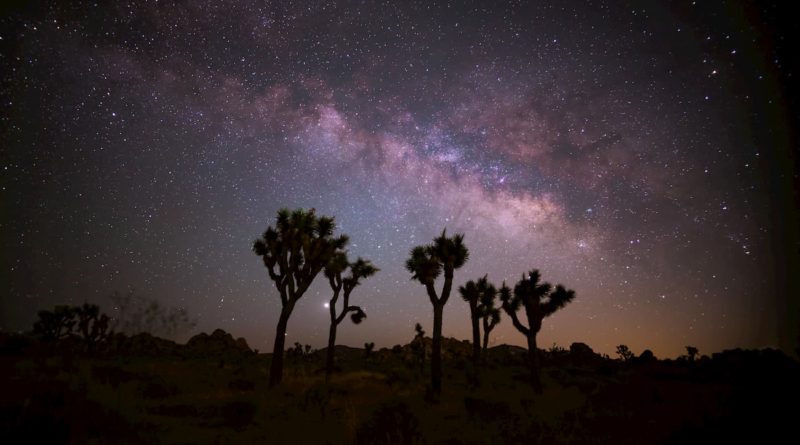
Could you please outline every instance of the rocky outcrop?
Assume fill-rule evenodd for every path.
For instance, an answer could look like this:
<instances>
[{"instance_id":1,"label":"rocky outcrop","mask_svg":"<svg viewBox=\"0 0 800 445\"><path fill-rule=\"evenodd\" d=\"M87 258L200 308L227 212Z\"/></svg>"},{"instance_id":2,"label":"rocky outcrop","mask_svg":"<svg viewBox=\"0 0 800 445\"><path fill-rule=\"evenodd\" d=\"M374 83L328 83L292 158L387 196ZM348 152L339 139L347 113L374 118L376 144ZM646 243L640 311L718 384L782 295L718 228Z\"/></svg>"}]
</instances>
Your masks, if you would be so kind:
<instances>
[{"instance_id":1,"label":"rocky outcrop","mask_svg":"<svg viewBox=\"0 0 800 445\"><path fill-rule=\"evenodd\" d=\"M586 344L581 342L573 342L570 346L569 360L576 365L588 365L593 364L602 359L602 357L594 352L593 349Z\"/></svg>"},{"instance_id":2,"label":"rocky outcrop","mask_svg":"<svg viewBox=\"0 0 800 445\"><path fill-rule=\"evenodd\" d=\"M197 357L240 356L254 354L244 338L235 339L232 335L220 329L216 329L211 335L205 333L201 333L191 338L185 346L185 352L190 356Z\"/></svg>"},{"instance_id":3,"label":"rocky outcrop","mask_svg":"<svg viewBox=\"0 0 800 445\"><path fill-rule=\"evenodd\" d=\"M176 356L181 354L181 346L173 341L157 337L147 333L140 333L132 336L121 334L112 335L109 339L109 351L119 354L123 354L133 356Z\"/></svg>"}]
</instances>

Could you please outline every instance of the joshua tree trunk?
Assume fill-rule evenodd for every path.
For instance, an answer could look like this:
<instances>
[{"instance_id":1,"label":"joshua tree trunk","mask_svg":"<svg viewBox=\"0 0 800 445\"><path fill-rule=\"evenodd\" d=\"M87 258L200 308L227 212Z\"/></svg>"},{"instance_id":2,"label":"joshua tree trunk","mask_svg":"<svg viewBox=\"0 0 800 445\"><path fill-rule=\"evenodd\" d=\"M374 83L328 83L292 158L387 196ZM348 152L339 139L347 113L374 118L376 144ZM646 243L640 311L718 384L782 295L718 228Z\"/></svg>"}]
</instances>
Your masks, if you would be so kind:
<instances>
[{"instance_id":1,"label":"joshua tree trunk","mask_svg":"<svg viewBox=\"0 0 800 445\"><path fill-rule=\"evenodd\" d=\"M528 349L528 358L530 370L530 376L531 384L536 392L541 393L542 389L539 370L538 349L536 339L536 332L531 331L527 337Z\"/></svg>"},{"instance_id":2,"label":"joshua tree trunk","mask_svg":"<svg viewBox=\"0 0 800 445\"><path fill-rule=\"evenodd\" d=\"M472 322L473 344L473 363L476 370L478 368L480 360L480 336L479 317L477 313L477 303L470 301L470 307Z\"/></svg>"},{"instance_id":3,"label":"joshua tree trunk","mask_svg":"<svg viewBox=\"0 0 800 445\"><path fill-rule=\"evenodd\" d=\"M326 356L326 381L329 381L334 369L335 344L337 331L337 324L334 320L330 325L328 344Z\"/></svg>"},{"instance_id":4,"label":"joshua tree trunk","mask_svg":"<svg viewBox=\"0 0 800 445\"><path fill-rule=\"evenodd\" d=\"M293 305L289 304L282 308L276 331L276 336L274 344L270 373L269 386L273 387L280 383L282 379L283 364L285 341L287 327L289 318L293 309Z\"/></svg>"},{"instance_id":5,"label":"joshua tree trunk","mask_svg":"<svg viewBox=\"0 0 800 445\"><path fill-rule=\"evenodd\" d=\"M483 322L484 335L483 340L483 345L482 347L484 356L484 358L486 354L488 349L489 333L488 327L488 323L485 319Z\"/></svg>"},{"instance_id":6,"label":"joshua tree trunk","mask_svg":"<svg viewBox=\"0 0 800 445\"><path fill-rule=\"evenodd\" d=\"M435 394L441 394L442 378L442 365L441 352L442 328L443 310L444 304L434 304L434 318L432 344L431 369L432 389Z\"/></svg>"}]
</instances>

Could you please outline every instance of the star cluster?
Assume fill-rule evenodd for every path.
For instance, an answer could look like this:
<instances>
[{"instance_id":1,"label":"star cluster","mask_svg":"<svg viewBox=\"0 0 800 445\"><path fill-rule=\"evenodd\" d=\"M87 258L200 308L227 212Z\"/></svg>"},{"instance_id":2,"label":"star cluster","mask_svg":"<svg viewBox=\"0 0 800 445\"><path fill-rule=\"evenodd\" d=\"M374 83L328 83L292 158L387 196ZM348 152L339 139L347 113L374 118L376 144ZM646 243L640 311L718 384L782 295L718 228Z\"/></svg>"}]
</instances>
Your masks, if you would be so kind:
<instances>
[{"instance_id":1,"label":"star cluster","mask_svg":"<svg viewBox=\"0 0 800 445\"><path fill-rule=\"evenodd\" d=\"M411 340L415 322L430 325L431 307L422 289L402 266L412 246L428 242L443 229L464 233L471 260L456 273L456 284L488 274L490 281L514 283L524 271L538 267L546 280L576 289L578 300L545 322L539 345L583 341L608 354L619 344L677 356L688 343L708 352L730 347L778 344L786 295L783 226L776 222L791 204L781 203L774 178L790 146L782 80L787 69L765 29L776 11L724 5L594 2L234 2L205 0L188 2L41 2L10 11L2 22L2 189L5 286L0 320L5 330L29 327L37 309L65 302L104 301L112 291L130 289L189 310L203 331L220 327L246 338L254 348L269 350L280 304L274 287L250 247L282 207L306 207L335 217L340 231L351 236L350 253L370 259L382 270L352 294L369 316L362 325L342 328L339 342L356 345L372 340L382 347ZM328 287L319 279L300 303L289 324L289 341L323 346L326 336ZM469 338L468 309L455 293L446 307L444 329L446 336ZM494 332L494 342L520 344L522 340L506 320Z\"/></svg>"}]
</instances>

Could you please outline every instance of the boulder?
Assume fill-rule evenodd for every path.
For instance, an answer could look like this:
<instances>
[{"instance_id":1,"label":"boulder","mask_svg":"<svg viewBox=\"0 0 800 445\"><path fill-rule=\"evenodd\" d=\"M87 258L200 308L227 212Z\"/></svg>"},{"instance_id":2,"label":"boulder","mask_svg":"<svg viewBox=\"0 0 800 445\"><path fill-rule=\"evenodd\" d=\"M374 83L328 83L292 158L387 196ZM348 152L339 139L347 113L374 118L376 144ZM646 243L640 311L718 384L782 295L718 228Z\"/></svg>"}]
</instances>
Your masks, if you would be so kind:
<instances>
[{"instance_id":1,"label":"boulder","mask_svg":"<svg viewBox=\"0 0 800 445\"><path fill-rule=\"evenodd\" d=\"M134 356L170 356L179 355L181 347L173 341L157 337L147 333L140 333L129 337L124 334L118 333L109 338L109 350L118 353Z\"/></svg>"},{"instance_id":2,"label":"boulder","mask_svg":"<svg viewBox=\"0 0 800 445\"><path fill-rule=\"evenodd\" d=\"M238 356L252 354L253 352L249 347L245 339L240 337L236 339L230 334L221 329L217 329L209 335L205 333L201 333L194 336L188 341L185 348L187 353L192 356L201 357Z\"/></svg>"},{"instance_id":3,"label":"boulder","mask_svg":"<svg viewBox=\"0 0 800 445\"><path fill-rule=\"evenodd\" d=\"M641 353L639 357L634 357L633 361L637 364L647 364L656 363L657 359L654 355L652 351L647 349Z\"/></svg>"},{"instance_id":4,"label":"boulder","mask_svg":"<svg viewBox=\"0 0 800 445\"><path fill-rule=\"evenodd\" d=\"M593 349L586 344L581 342L575 342L570 345L570 359L574 365L586 365L594 363L600 360L602 358L592 350Z\"/></svg>"}]
</instances>

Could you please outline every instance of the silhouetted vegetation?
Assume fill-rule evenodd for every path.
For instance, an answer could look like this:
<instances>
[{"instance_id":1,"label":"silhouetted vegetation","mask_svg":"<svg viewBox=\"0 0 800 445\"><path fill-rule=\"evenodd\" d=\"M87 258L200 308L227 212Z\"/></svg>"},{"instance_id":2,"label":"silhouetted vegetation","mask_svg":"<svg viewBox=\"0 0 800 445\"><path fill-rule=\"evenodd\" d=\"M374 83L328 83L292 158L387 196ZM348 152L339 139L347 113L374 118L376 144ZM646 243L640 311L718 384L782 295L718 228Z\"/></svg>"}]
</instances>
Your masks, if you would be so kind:
<instances>
[{"instance_id":1,"label":"silhouetted vegetation","mask_svg":"<svg viewBox=\"0 0 800 445\"><path fill-rule=\"evenodd\" d=\"M419 367L420 374L424 373L425 359L427 351L426 345L424 340L425 336L425 332L420 324L416 322L415 327L415 335L410 345Z\"/></svg>"},{"instance_id":2,"label":"silhouetted vegetation","mask_svg":"<svg viewBox=\"0 0 800 445\"><path fill-rule=\"evenodd\" d=\"M109 329L109 322L110 318L105 314L101 314L98 306L86 303L81 306L76 308L75 312L78 320L78 330L86 346L87 350L92 351L96 348L97 344L108 339L110 334Z\"/></svg>"},{"instance_id":3,"label":"silhouetted vegetation","mask_svg":"<svg viewBox=\"0 0 800 445\"><path fill-rule=\"evenodd\" d=\"M281 382L283 374L283 358L286 332L290 316L297 302L304 294L315 278L337 253L341 253L348 241L347 235L334 236L335 225L334 218L325 216L316 217L314 209L308 210L298 209L291 212L287 209L280 209L277 215L275 227L269 226L260 239L254 241L253 250L256 255L260 256L271 280L275 283L278 290L282 307L276 331L269 381L271 387Z\"/></svg>"},{"instance_id":4,"label":"silhouetted vegetation","mask_svg":"<svg viewBox=\"0 0 800 445\"><path fill-rule=\"evenodd\" d=\"M481 293L478 306L477 311L482 320L483 332L483 340L482 349L484 352L488 349L490 332L498 325L501 319L500 310L495 305L495 301L499 291L493 286L486 292Z\"/></svg>"},{"instance_id":5,"label":"silhouetted vegetation","mask_svg":"<svg viewBox=\"0 0 800 445\"><path fill-rule=\"evenodd\" d=\"M366 342L364 345L364 355L366 359L370 359L373 355L375 344L374 342Z\"/></svg>"},{"instance_id":6,"label":"silhouetted vegetation","mask_svg":"<svg viewBox=\"0 0 800 445\"><path fill-rule=\"evenodd\" d=\"M273 354L258 354L245 341L220 329L195 335L184 345L152 334L172 335L191 324L184 310L165 308L153 300L115 293L113 317L103 314L97 305L61 306L39 312L31 334L0 334L0 371L6 385L0 403L0 426L8 443L298 443L365 444L472 443L624 443L747 442L766 443L791 441L797 402L800 398L800 364L780 352L732 350L700 357L698 348L686 345L686 354L675 360L660 360L647 348L638 358L624 343L615 348L619 361L597 353L585 343L573 342L568 350L555 344L544 352L536 346L543 320L575 299L574 291L542 282L538 270L531 270L512 289L504 284L499 290L484 277L458 287L462 297L470 306L472 342L442 337L442 312L452 290L454 270L464 265L470 255L460 234L448 238L445 231L430 244L413 248L405 267L424 286L434 310L432 339L417 322L411 343L377 350L371 341L361 349L336 344L336 327L348 316L357 324L367 316L362 307L350 304L351 292L365 279L379 270L362 257L351 263L344 252L347 236L334 237L333 218L315 216L314 210L279 211L275 228L270 227L253 245L278 289L282 304ZM322 270L333 292L329 305L331 324L326 352L296 341L284 354L285 332L293 307ZM500 309L494 305L499 293L502 309L526 338L527 349L507 344L489 348L489 334L500 321ZM430 353L431 386L425 385L426 356ZM442 396L442 378L448 378L448 391ZM438 293L434 281L443 276L442 289ZM527 326L517 316L520 309L525 311Z\"/></svg>"},{"instance_id":7,"label":"silhouetted vegetation","mask_svg":"<svg viewBox=\"0 0 800 445\"><path fill-rule=\"evenodd\" d=\"M537 391L541 391L541 385L538 366L539 354L536 341L536 337L541 328L542 320L551 315L574 299L575 295L574 291L568 290L562 285L553 286L546 282L540 282L540 274L538 270L531 270L515 285L513 293L504 283L500 291L500 296L504 310L512 320L514 327L526 337L528 346L528 358L530 370L530 379L531 383ZM519 320L516 314L520 307L524 307L527 318L528 326L524 326Z\"/></svg>"},{"instance_id":8,"label":"silhouetted vegetation","mask_svg":"<svg viewBox=\"0 0 800 445\"><path fill-rule=\"evenodd\" d=\"M622 344L617 346L616 351L617 355L619 356L622 361L627 362L631 361L635 356L633 352L629 349L627 345Z\"/></svg>"},{"instance_id":9,"label":"silhouetted vegetation","mask_svg":"<svg viewBox=\"0 0 800 445\"><path fill-rule=\"evenodd\" d=\"M389 402L378 407L372 415L359 429L356 434L356 444L372 445L415 444L422 442L422 435L419 430L419 422L411 409L404 402Z\"/></svg>"},{"instance_id":10,"label":"silhouetted vegetation","mask_svg":"<svg viewBox=\"0 0 800 445\"><path fill-rule=\"evenodd\" d=\"M56 341L70 336L77 321L75 320L76 308L64 305L60 305L55 307L52 311L42 310L38 311L38 319L35 323L33 329L34 334L47 341Z\"/></svg>"},{"instance_id":11,"label":"silhouetted vegetation","mask_svg":"<svg viewBox=\"0 0 800 445\"><path fill-rule=\"evenodd\" d=\"M57 305L52 311L42 310L38 311L38 320L34 323L33 334L47 342L55 342L66 339L80 339L86 351L93 352L101 342L105 342L111 337L112 333L109 329L109 316L100 312L99 306L87 303L80 306Z\"/></svg>"},{"instance_id":12,"label":"silhouetted vegetation","mask_svg":"<svg viewBox=\"0 0 800 445\"><path fill-rule=\"evenodd\" d=\"M687 346L686 345L687 357L690 362L694 362L699 352L698 348L691 346Z\"/></svg>"},{"instance_id":13,"label":"silhouetted vegetation","mask_svg":"<svg viewBox=\"0 0 800 445\"><path fill-rule=\"evenodd\" d=\"M369 262L359 257L355 262L350 263L346 253L340 252L333 256L325 267L325 274L333 291L333 295L328 304L330 323L327 352L326 353L326 379L329 380L334 368L335 344L338 325L344 320L348 313L350 313L352 322L358 325L367 315L360 306L350 305L350 296L353 290L360 284L361 280L369 277L380 271ZM336 305L343 290L343 304L341 313L337 315ZM349 274L343 277L344 272L349 269Z\"/></svg>"},{"instance_id":14,"label":"silhouetted vegetation","mask_svg":"<svg viewBox=\"0 0 800 445\"><path fill-rule=\"evenodd\" d=\"M444 229L441 235L434 239L432 244L414 247L410 253L410 257L406 262L406 269L412 274L412 278L424 285L434 310L431 364L431 371L432 391L436 394L441 393L442 368L441 359L442 320L444 306L448 300L451 293L454 270L463 266L469 258L469 252L463 241L463 234L456 234L452 238L448 238ZM438 295L433 283L444 271L444 281L441 292Z\"/></svg>"},{"instance_id":15,"label":"silhouetted vegetation","mask_svg":"<svg viewBox=\"0 0 800 445\"><path fill-rule=\"evenodd\" d=\"M285 380L279 389L268 390L268 381L262 377L269 371L270 354L255 355L243 340L217 329L210 335L201 332L184 345L143 334L125 338L142 346L108 350L100 354L72 355L69 336L58 341L66 347L52 348L53 341L0 332L0 358L4 389L0 404L0 426L8 443L213 443L582 443L791 442L799 387L800 364L778 351L726 351L694 360L659 360L646 352L626 363L596 354L587 344L573 343L567 351L557 346L541 352L542 394L514 377L528 368L526 349L505 345L489 348L483 358L494 365L482 369L482 386L474 387L459 368L470 359L473 343L443 337L443 371L448 377L448 390L433 403L414 366L406 366L407 357L413 357L411 344L371 351L372 360L364 360L367 350L338 346L337 363L341 370L327 385L322 374L308 371L324 363L326 354L298 342L286 363Z\"/></svg>"},{"instance_id":16,"label":"silhouetted vegetation","mask_svg":"<svg viewBox=\"0 0 800 445\"><path fill-rule=\"evenodd\" d=\"M165 306L155 298L138 295L133 289L124 294L115 291L110 298L113 305L109 326L112 331L132 336L143 333L169 338L187 333L196 326L196 322L190 318L186 308Z\"/></svg>"},{"instance_id":17,"label":"silhouetted vegetation","mask_svg":"<svg viewBox=\"0 0 800 445\"><path fill-rule=\"evenodd\" d=\"M488 325L485 318L491 317L489 312L491 309L487 307L486 302L491 304L497 294L497 290L494 285L488 282L487 275L475 281L470 280L458 289L463 299L469 304L473 339L473 348L472 357L473 365L476 370L479 366L481 349L480 320L484 319L484 331L486 331ZM490 329L499 321L499 315L496 320Z\"/></svg>"}]
</instances>

